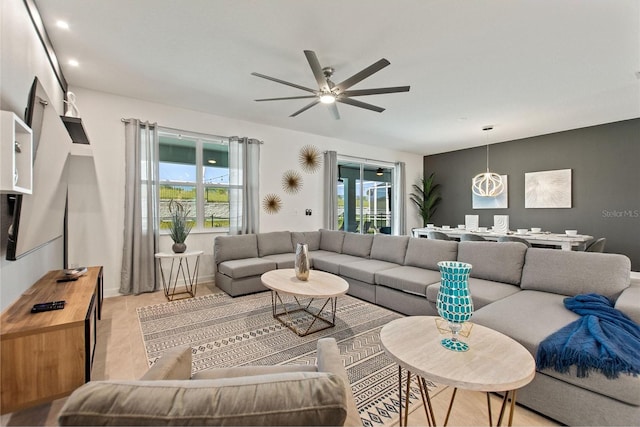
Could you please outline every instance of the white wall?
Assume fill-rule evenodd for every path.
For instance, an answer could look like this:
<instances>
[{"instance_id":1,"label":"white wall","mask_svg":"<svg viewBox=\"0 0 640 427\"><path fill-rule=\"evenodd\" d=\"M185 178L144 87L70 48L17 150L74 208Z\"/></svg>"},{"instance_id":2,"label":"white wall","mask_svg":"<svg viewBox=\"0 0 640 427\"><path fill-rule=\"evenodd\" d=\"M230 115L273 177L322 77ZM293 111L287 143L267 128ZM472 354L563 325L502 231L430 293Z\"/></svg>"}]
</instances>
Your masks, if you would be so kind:
<instances>
[{"instance_id":1,"label":"white wall","mask_svg":"<svg viewBox=\"0 0 640 427\"><path fill-rule=\"evenodd\" d=\"M55 109L60 113L63 108L63 92L52 70L44 49L33 26L25 6L22 0L1 0L0 5L0 109L13 112L23 119L29 92L33 79L37 76L45 89ZM16 261L6 261L6 242L1 242L0 259L0 309L4 309L14 301L38 279L50 270L63 268L63 242L61 237L54 241ZM4 210L0 216L0 228L7 228L11 223ZM3 145L13 141L0 141Z\"/></svg>"},{"instance_id":2,"label":"white wall","mask_svg":"<svg viewBox=\"0 0 640 427\"><path fill-rule=\"evenodd\" d=\"M323 175L321 170L312 175L302 172L298 162L298 152L303 145L312 144L322 151L335 150L341 154L391 162L402 161L406 163L407 193L411 192L411 184L422 176L422 156L277 128L262 125L85 89L72 87L91 143L92 157L72 157L69 188L69 263L81 265L104 265L105 295L116 295L119 286L123 238L124 196L124 127L121 118L134 118L156 122L161 126L223 136L239 135L252 137L265 141L261 148L260 187L261 200L268 193L278 193L283 201L283 210L272 216L261 211L260 232L283 230L301 231L317 229L323 227ZM200 281L213 279L213 233L192 234L186 242L189 249L202 249L204 253L200 268ZM297 195L287 195L281 188L282 173L289 169L299 170L303 177L303 188ZM415 209L407 203L407 229L421 225ZM169 251L171 243L169 237L162 237L159 249ZM313 210L313 216L305 216L303 211L308 208Z\"/></svg>"}]
</instances>

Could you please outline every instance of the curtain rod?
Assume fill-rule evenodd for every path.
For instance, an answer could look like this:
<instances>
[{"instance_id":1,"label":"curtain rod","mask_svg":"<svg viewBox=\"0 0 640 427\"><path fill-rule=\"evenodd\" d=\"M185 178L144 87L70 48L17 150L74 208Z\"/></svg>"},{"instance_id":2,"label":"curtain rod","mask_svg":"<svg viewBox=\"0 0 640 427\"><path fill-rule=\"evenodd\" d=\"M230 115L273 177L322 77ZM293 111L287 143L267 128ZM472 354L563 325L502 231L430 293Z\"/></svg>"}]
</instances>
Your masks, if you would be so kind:
<instances>
[{"instance_id":1,"label":"curtain rod","mask_svg":"<svg viewBox=\"0 0 640 427\"><path fill-rule=\"evenodd\" d=\"M182 134L190 136L200 137L206 139L214 139L229 140L232 138L239 138L241 137L233 136L229 137L225 136L209 134L204 133L173 128L165 126L157 125L160 130L165 130L175 132L178 134ZM256 143L263 144L263 141L251 138L246 138L252 143ZM120 118L123 123L129 123L131 119Z\"/></svg>"},{"instance_id":2,"label":"curtain rod","mask_svg":"<svg viewBox=\"0 0 640 427\"><path fill-rule=\"evenodd\" d=\"M337 154L338 160L352 160L363 163L367 163L386 166L391 166L395 165L395 162L391 162L379 160L364 158L353 156Z\"/></svg>"}]
</instances>

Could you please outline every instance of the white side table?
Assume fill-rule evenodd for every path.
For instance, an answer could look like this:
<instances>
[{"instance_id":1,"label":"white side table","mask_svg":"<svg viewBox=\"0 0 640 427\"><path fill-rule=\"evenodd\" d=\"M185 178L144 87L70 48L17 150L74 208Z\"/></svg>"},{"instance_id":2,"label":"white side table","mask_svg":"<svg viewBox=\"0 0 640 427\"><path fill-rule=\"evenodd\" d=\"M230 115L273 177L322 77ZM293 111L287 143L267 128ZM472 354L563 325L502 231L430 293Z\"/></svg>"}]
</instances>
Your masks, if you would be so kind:
<instances>
[{"instance_id":1,"label":"white side table","mask_svg":"<svg viewBox=\"0 0 640 427\"><path fill-rule=\"evenodd\" d=\"M201 251L189 251L182 253L156 253L155 257L158 261L164 293L169 301L194 297L196 293L200 256L204 253ZM163 266L163 260L171 260L170 268L168 265L164 267L169 269L168 277ZM184 286L184 291L175 292L180 278ZM179 295L185 295L178 298L175 297Z\"/></svg>"}]
</instances>

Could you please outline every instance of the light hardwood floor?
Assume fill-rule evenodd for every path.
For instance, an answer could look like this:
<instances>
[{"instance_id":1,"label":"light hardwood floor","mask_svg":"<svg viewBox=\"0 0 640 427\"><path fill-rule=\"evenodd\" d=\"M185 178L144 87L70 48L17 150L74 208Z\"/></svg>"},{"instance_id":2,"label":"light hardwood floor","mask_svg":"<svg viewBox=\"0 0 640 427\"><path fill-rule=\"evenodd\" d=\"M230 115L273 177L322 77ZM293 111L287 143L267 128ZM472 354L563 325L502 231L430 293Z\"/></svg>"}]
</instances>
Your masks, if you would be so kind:
<instances>
[{"instance_id":1,"label":"light hardwood floor","mask_svg":"<svg viewBox=\"0 0 640 427\"><path fill-rule=\"evenodd\" d=\"M168 302L161 291L139 295L121 296L104 299L102 318L98 326L98 338L92 373L92 380L108 379L136 379L143 375L148 367L136 311L137 307ZM483 393L458 390L454 406L448 425L472 426L488 424L486 398ZM66 399L60 399L51 403L5 415L0 418L0 425L5 426L19 425L26 426L57 426L57 416ZM515 414L513 426L558 426L559 424L525 408L518 407ZM433 398L434 410L438 424L442 425L453 389L447 388ZM409 414L409 425L427 425L424 411L421 406ZM198 284L197 296L220 292L213 284ZM498 396L492 396L493 413L498 413L500 400Z\"/></svg>"}]
</instances>

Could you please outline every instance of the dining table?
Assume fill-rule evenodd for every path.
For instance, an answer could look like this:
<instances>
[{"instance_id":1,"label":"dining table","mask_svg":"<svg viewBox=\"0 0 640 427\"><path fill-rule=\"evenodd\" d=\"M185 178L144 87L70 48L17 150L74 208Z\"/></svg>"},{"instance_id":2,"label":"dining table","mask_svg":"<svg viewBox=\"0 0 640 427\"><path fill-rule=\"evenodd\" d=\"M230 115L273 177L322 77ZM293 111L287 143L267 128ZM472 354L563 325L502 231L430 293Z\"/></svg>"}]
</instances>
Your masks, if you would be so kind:
<instances>
[{"instance_id":1,"label":"dining table","mask_svg":"<svg viewBox=\"0 0 640 427\"><path fill-rule=\"evenodd\" d=\"M587 242L592 240L594 236L580 234L578 235L570 235L546 231L521 233L509 231L505 234L491 231L492 230L485 231L469 230L458 228L427 227L423 228L417 228L413 229L413 237L427 237L428 231L437 231L445 234L452 239L459 239L464 234L473 234L481 236L489 241L496 241L502 236L513 236L521 238L529 242L533 246L550 246L564 250L584 250Z\"/></svg>"}]
</instances>

